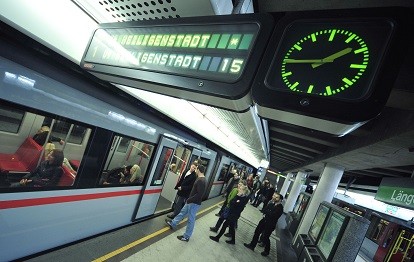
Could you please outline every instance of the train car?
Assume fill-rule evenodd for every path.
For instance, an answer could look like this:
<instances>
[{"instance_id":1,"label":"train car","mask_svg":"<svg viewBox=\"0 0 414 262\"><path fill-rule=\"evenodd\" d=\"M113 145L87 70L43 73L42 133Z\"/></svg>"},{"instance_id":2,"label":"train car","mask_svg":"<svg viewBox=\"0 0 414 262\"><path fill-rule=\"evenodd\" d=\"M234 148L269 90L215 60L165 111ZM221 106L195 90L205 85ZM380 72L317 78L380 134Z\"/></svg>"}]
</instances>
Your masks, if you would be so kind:
<instances>
[{"instance_id":1,"label":"train car","mask_svg":"<svg viewBox=\"0 0 414 262\"><path fill-rule=\"evenodd\" d=\"M209 189L205 198L217 196L223 186L222 170L231 161L239 163L237 159L230 159L231 152L223 152L201 137L143 104L138 102L119 90L110 90L110 86L79 70L77 66L43 46L4 26L0 38L0 207L0 246L1 260L7 261L16 259L72 242L162 214L171 210L176 194L174 187L179 176L195 161L205 166ZM35 175L49 168L54 176Z\"/></svg>"},{"instance_id":2,"label":"train car","mask_svg":"<svg viewBox=\"0 0 414 262\"><path fill-rule=\"evenodd\" d=\"M414 224L392 216L374 211L368 208L349 203L336 198L334 198L332 203L341 207L346 210L366 218L371 221L370 225L361 248L361 253L365 255L369 260L376 262L397 262L412 261L414 258Z\"/></svg>"}]
</instances>

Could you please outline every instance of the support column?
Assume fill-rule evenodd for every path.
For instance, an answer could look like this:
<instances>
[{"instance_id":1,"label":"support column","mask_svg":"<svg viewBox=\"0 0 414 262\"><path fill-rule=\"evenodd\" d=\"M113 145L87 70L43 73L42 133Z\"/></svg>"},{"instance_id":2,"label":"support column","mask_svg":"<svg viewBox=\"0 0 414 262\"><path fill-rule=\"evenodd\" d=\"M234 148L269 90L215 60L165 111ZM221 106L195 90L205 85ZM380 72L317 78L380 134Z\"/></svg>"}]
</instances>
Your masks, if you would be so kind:
<instances>
[{"instance_id":1,"label":"support column","mask_svg":"<svg viewBox=\"0 0 414 262\"><path fill-rule=\"evenodd\" d=\"M299 225L299 227L293 239L293 244L299 234L307 234L309 230L320 204L324 201L331 202L344 172L344 168L333 164L327 163L322 173L318 183L309 203L302 220Z\"/></svg>"},{"instance_id":2,"label":"support column","mask_svg":"<svg viewBox=\"0 0 414 262\"><path fill-rule=\"evenodd\" d=\"M301 171L299 171L297 175L295 180L288 197L285 203L284 208L284 212L287 213L292 211L294 207L294 205L300 192L300 190L305 181L306 176L307 174Z\"/></svg>"},{"instance_id":3,"label":"support column","mask_svg":"<svg viewBox=\"0 0 414 262\"><path fill-rule=\"evenodd\" d=\"M291 182L290 180L293 176L295 174L291 173L288 173L286 178L279 193L280 193L284 198L286 194L288 189Z\"/></svg>"}]
</instances>

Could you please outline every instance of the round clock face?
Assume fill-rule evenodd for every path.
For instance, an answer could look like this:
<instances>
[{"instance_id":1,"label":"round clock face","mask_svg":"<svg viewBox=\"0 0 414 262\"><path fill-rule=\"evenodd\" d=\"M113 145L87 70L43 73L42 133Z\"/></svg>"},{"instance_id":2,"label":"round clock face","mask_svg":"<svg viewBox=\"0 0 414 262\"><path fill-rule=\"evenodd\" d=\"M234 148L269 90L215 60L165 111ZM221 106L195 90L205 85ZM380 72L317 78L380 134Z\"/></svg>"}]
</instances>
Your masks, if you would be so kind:
<instances>
[{"instance_id":1,"label":"round clock face","mask_svg":"<svg viewBox=\"0 0 414 262\"><path fill-rule=\"evenodd\" d=\"M348 90L353 88L356 82L365 75L364 73L369 65L369 47L360 36L349 30L338 28L328 28L311 32L294 42L285 53L280 68L280 73L283 83L292 91L324 96L331 96Z\"/></svg>"},{"instance_id":2,"label":"round clock face","mask_svg":"<svg viewBox=\"0 0 414 262\"><path fill-rule=\"evenodd\" d=\"M392 24L387 21L367 20L330 20L297 20L290 23L278 37L279 41L270 67L265 79L266 86L270 89L288 92L299 95L324 97L332 99L349 100L362 100L371 93L377 70L380 64L392 31Z\"/></svg>"}]
</instances>

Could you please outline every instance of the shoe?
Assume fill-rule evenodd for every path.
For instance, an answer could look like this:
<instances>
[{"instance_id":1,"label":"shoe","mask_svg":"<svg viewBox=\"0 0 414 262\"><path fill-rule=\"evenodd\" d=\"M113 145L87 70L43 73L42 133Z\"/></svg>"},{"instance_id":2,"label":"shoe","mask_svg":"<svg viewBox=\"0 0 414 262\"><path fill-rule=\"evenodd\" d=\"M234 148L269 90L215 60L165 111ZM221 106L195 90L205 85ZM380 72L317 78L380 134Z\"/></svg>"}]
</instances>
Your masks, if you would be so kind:
<instances>
[{"instance_id":1,"label":"shoe","mask_svg":"<svg viewBox=\"0 0 414 262\"><path fill-rule=\"evenodd\" d=\"M265 251L261 252L261 255L264 256L268 256L269 254L269 252L266 252Z\"/></svg>"},{"instance_id":2,"label":"shoe","mask_svg":"<svg viewBox=\"0 0 414 262\"><path fill-rule=\"evenodd\" d=\"M227 233L223 235L226 237L232 237L230 233Z\"/></svg>"},{"instance_id":3,"label":"shoe","mask_svg":"<svg viewBox=\"0 0 414 262\"><path fill-rule=\"evenodd\" d=\"M171 222L171 220L167 219L165 219L166 224L170 227L171 230L174 230L174 228Z\"/></svg>"},{"instance_id":4,"label":"shoe","mask_svg":"<svg viewBox=\"0 0 414 262\"><path fill-rule=\"evenodd\" d=\"M177 240L178 239L181 241L188 242L189 240L189 238L187 238L182 235L181 236L177 236Z\"/></svg>"},{"instance_id":5,"label":"shoe","mask_svg":"<svg viewBox=\"0 0 414 262\"><path fill-rule=\"evenodd\" d=\"M218 213L216 214L214 215L218 217L221 215Z\"/></svg>"},{"instance_id":6,"label":"shoe","mask_svg":"<svg viewBox=\"0 0 414 262\"><path fill-rule=\"evenodd\" d=\"M214 227L210 227L210 231L215 232L219 231Z\"/></svg>"},{"instance_id":7,"label":"shoe","mask_svg":"<svg viewBox=\"0 0 414 262\"><path fill-rule=\"evenodd\" d=\"M245 243L244 242L244 246L247 248L252 249L250 250L254 251L254 247L252 245Z\"/></svg>"},{"instance_id":8,"label":"shoe","mask_svg":"<svg viewBox=\"0 0 414 262\"><path fill-rule=\"evenodd\" d=\"M215 236L209 236L210 239L216 242L219 242L219 238Z\"/></svg>"},{"instance_id":9,"label":"shoe","mask_svg":"<svg viewBox=\"0 0 414 262\"><path fill-rule=\"evenodd\" d=\"M235 241L231 240L226 240L225 242L229 244L230 244L234 245L235 243Z\"/></svg>"},{"instance_id":10,"label":"shoe","mask_svg":"<svg viewBox=\"0 0 414 262\"><path fill-rule=\"evenodd\" d=\"M175 216L172 214L170 214L166 216L169 217L167 218L174 219Z\"/></svg>"}]
</instances>

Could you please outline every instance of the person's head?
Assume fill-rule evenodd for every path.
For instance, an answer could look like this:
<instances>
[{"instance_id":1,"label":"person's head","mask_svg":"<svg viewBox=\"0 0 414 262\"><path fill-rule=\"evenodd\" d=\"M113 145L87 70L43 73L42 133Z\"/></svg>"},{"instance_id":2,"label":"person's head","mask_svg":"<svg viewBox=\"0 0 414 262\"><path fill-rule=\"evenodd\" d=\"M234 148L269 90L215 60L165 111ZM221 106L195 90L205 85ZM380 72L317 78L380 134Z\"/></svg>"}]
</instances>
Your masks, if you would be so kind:
<instances>
[{"instance_id":1,"label":"person's head","mask_svg":"<svg viewBox=\"0 0 414 262\"><path fill-rule=\"evenodd\" d=\"M45 132L49 132L50 130L51 129L47 126L43 126L36 132L39 134Z\"/></svg>"},{"instance_id":2,"label":"person's head","mask_svg":"<svg viewBox=\"0 0 414 262\"><path fill-rule=\"evenodd\" d=\"M193 172L196 170L197 166L197 162L193 162L190 167L190 171Z\"/></svg>"},{"instance_id":3,"label":"person's head","mask_svg":"<svg viewBox=\"0 0 414 262\"><path fill-rule=\"evenodd\" d=\"M248 186L244 183L240 182L238 185L238 193L242 195L247 195L249 193Z\"/></svg>"},{"instance_id":4,"label":"person's head","mask_svg":"<svg viewBox=\"0 0 414 262\"><path fill-rule=\"evenodd\" d=\"M58 149L54 149L47 155L46 159L49 163L50 164L58 166L61 166L63 162L64 158L64 156L63 151Z\"/></svg>"},{"instance_id":5,"label":"person's head","mask_svg":"<svg viewBox=\"0 0 414 262\"><path fill-rule=\"evenodd\" d=\"M198 166L196 170L197 175L200 176L204 175L205 171L205 167L202 165L198 165Z\"/></svg>"},{"instance_id":6,"label":"person's head","mask_svg":"<svg viewBox=\"0 0 414 262\"><path fill-rule=\"evenodd\" d=\"M277 203L282 201L283 200L283 196L280 194L275 192L272 197L272 200Z\"/></svg>"}]
</instances>

